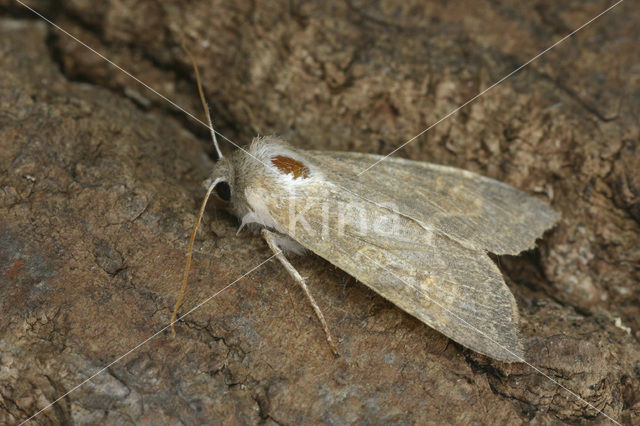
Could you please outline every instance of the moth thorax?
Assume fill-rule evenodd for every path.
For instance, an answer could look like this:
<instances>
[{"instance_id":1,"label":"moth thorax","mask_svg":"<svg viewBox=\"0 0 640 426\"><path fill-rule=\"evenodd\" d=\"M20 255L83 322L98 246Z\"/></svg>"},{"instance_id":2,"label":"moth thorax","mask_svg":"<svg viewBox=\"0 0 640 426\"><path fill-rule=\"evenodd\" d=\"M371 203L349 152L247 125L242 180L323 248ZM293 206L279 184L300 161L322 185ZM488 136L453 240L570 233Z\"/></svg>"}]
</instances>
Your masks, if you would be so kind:
<instances>
[{"instance_id":1,"label":"moth thorax","mask_svg":"<svg viewBox=\"0 0 640 426\"><path fill-rule=\"evenodd\" d=\"M294 179L302 178L304 179L308 178L310 174L310 170L306 165L299 161L289 157L279 155L271 158L271 162L281 173L286 174L292 174Z\"/></svg>"}]
</instances>

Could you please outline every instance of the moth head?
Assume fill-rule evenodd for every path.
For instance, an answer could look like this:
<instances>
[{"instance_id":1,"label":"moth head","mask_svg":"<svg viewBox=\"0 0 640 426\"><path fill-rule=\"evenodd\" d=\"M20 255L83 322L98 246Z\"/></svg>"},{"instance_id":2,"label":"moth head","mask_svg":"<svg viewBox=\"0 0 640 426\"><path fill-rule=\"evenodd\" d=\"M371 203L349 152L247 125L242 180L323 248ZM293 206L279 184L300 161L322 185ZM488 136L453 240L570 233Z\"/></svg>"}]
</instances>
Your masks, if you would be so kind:
<instances>
[{"instance_id":1,"label":"moth head","mask_svg":"<svg viewBox=\"0 0 640 426\"><path fill-rule=\"evenodd\" d=\"M213 199L217 207L220 207L226 209L230 209L235 194L233 189L234 185L235 177L234 169L231 163L227 157L221 157L215 164L209 177L204 181L203 186L213 195Z\"/></svg>"}]
</instances>

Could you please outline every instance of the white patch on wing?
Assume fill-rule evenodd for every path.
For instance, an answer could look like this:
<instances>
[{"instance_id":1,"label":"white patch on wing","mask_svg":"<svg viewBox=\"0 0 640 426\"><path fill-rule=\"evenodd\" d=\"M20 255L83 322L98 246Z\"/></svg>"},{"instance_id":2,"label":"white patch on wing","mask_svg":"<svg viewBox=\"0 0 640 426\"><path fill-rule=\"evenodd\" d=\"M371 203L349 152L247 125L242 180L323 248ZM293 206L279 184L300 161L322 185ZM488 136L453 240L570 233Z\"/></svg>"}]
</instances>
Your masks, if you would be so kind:
<instances>
[{"instance_id":1,"label":"white patch on wing","mask_svg":"<svg viewBox=\"0 0 640 426\"><path fill-rule=\"evenodd\" d=\"M307 184L313 181L323 180L324 177L321 171L307 158L301 153L291 147L285 142L279 139L272 137L264 137L254 139L250 149L251 153L263 163L269 171L273 172L278 179L278 183L284 190L293 191L296 187ZM309 171L309 177L305 178L295 178L292 173L285 174L272 163L272 159L279 156L289 158L303 164Z\"/></svg>"}]
</instances>

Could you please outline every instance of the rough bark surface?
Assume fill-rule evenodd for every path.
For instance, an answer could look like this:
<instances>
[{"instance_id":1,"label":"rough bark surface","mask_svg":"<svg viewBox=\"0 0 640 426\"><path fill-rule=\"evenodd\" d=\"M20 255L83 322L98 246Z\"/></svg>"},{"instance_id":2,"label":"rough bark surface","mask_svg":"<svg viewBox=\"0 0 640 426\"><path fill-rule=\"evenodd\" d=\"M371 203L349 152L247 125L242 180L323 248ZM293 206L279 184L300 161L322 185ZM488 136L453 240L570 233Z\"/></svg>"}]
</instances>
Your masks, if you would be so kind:
<instances>
[{"instance_id":1,"label":"rough bark surface","mask_svg":"<svg viewBox=\"0 0 640 426\"><path fill-rule=\"evenodd\" d=\"M305 297L275 260L253 270L270 255L265 243L247 231L235 236L237 221L210 209L196 243L197 252L183 314L247 272L244 278L188 316L174 339L163 331L76 390L76 386L168 324L181 277L188 237L202 193L199 185L213 162L205 128L12 0L0 0L0 424L18 424L69 391L75 390L32 420L35 424L316 423L403 424L610 423L597 409L623 424L640 424L640 117L639 8L629 0L398 152L399 156L466 168L499 179L546 199L564 218L530 253L497 259L521 309L520 328L529 365L501 363L466 350L393 306L316 256L293 258L325 313L343 356L334 360ZM73 0L62 2L30 1L47 17L198 117L202 117L190 65L179 47L182 36L197 57L219 129L232 140L244 145L256 134L281 133L297 147L387 153L612 4L608 1L467 2L379 1L314 2ZM591 403L590 407L540 372Z\"/></svg>"}]
</instances>

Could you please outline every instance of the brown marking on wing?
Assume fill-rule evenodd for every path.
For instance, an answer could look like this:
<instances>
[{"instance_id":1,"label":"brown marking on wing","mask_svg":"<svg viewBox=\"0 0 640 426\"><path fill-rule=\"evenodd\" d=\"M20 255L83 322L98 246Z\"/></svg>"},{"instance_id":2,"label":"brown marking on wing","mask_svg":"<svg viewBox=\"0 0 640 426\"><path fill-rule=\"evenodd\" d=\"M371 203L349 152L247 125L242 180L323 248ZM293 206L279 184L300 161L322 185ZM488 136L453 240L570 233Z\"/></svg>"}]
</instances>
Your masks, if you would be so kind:
<instances>
[{"instance_id":1,"label":"brown marking on wing","mask_svg":"<svg viewBox=\"0 0 640 426\"><path fill-rule=\"evenodd\" d=\"M278 170L284 174L293 174L294 179L303 178L308 178L310 173L309 168L299 161L285 156L279 155L271 158L272 163Z\"/></svg>"}]
</instances>

